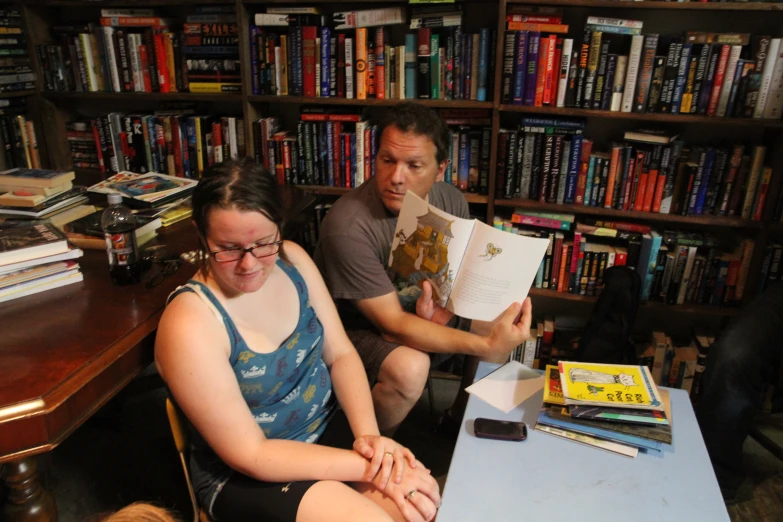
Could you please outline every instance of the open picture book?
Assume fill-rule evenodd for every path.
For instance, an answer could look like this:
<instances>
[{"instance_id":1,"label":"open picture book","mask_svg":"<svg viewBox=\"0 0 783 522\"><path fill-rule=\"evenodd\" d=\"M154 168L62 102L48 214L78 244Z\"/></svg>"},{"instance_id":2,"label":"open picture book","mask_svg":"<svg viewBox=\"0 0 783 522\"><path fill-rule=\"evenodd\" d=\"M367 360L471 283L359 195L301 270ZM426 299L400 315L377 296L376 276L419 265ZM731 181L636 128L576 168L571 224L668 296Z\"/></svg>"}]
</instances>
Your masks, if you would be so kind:
<instances>
[{"instance_id":1,"label":"open picture book","mask_svg":"<svg viewBox=\"0 0 783 522\"><path fill-rule=\"evenodd\" d=\"M389 257L389 267L400 276L419 286L425 281L429 281L433 289L433 296L440 305L465 318L487 321L494 320L515 301L522 302L526 297L548 246L549 240L518 235L493 228L475 219L462 219L436 208L409 191L406 195L399 215Z\"/></svg>"}]
</instances>

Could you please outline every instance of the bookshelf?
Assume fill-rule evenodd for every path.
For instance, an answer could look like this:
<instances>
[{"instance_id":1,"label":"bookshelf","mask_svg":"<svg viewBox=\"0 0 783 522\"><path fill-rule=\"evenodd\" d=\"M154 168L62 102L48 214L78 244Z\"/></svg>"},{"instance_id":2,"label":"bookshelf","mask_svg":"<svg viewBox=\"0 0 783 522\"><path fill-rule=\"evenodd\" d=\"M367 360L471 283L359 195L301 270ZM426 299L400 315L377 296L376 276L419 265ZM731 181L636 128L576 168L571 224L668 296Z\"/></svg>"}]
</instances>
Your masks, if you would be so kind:
<instances>
[{"instance_id":1,"label":"bookshelf","mask_svg":"<svg viewBox=\"0 0 783 522\"><path fill-rule=\"evenodd\" d=\"M492 53L495 61L494 93L488 93L486 101L420 100L425 105L440 109L482 109L490 112L492 133L488 195L466 193L473 212L484 216L489 224L496 215L507 217L516 208L548 212L556 212L715 232L734 229L756 241L744 303L753 297L758 284L757 277L769 236L783 234L783 225L771 219L783 175L783 121L745 118L721 118L688 114L631 113L564 107L539 107L502 104L500 100L504 38L498 37ZM36 91L10 95L31 97L31 111L38 127L49 130L38 146L51 168L70 168L71 160L64 134L65 123L76 115L87 116L114 111L152 111L173 104L192 103L198 112L222 114L229 112L243 118L248 155L253 155L252 122L264 116L278 115L284 128L291 129L303 105L368 109L369 114L395 104L399 100L379 99L310 98L301 96L252 95L250 29L254 13L264 11L266 6L317 6L327 13L341 10L408 5L404 2L384 0L313 0L309 1L277 0L27 0L23 2L0 2L21 7L30 31L28 41L38 77ZM773 177L762 221L722 216L687 216L607 209L599 207L547 203L526 199L503 199L495 197L499 130L517 123L522 115L586 119L590 135L618 136L640 124L660 125L681 130L686 141L705 135L709 143L746 137L753 142L766 144ZM196 5L231 5L236 6L243 93L209 94L174 93L46 92L34 45L52 42L50 28L60 23L97 21L101 8L155 8L164 16L183 16ZM564 12L564 23L570 24L569 38L579 39L585 18L591 15L644 20L645 31L676 35L688 30L766 33L782 37L783 3L751 2L687 2L588 0L456 0L468 14L463 22L472 28L491 27L501 36L505 30L505 16L509 6L528 5L560 7ZM652 302L643 305L640 310L673 315L677 313L724 317L737 313L734 308L688 305L671 306ZM532 295L567 306L577 302L592 303L595 298L535 289ZM296 188L314 195L333 198L345 193L346 188L300 185ZM77 169L81 180L91 182L101 177L98 171ZM389 26L396 39L408 26Z\"/></svg>"}]
</instances>

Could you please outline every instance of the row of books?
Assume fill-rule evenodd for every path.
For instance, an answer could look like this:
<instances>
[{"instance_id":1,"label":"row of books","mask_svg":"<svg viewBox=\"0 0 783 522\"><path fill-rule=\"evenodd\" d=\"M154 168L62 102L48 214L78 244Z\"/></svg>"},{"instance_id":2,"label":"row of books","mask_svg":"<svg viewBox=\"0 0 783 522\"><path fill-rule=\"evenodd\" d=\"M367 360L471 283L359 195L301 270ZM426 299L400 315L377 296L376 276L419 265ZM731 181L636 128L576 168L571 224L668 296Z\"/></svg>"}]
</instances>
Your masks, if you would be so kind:
<instances>
[{"instance_id":1,"label":"row of books","mask_svg":"<svg viewBox=\"0 0 783 522\"><path fill-rule=\"evenodd\" d=\"M26 118L22 111L8 111L0 108L0 131L0 145L2 145L3 153L0 157L0 170L6 170L12 168L39 168L41 164L36 128L33 121ZM0 100L0 107L7 102L12 106L20 101L27 101L23 99ZM24 103L19 106L24 108Z\"/></svg>"},{"instance_id":2,"label":"row of books","mask_svg":"<svg viewBox=\"0 0 783 522\"><path fill-rule=\"evenodd\" d=\"M32 69L28 51L28 44L25 32L22 14L20 8L6 5L0 8L0 93L16 92L35 89L35 75Z\"/></svg>"},{"instance_id":3,"label":"row of books","mask_svg":"<svg viewBox=\"0 0 783 522\"><path fill-rule=\"evenodd\" d=\"M303 110L295 133L281 130L279 119L275 117L263 118L253 123L256 160L275 174L279 184L319 185L351 188L358 186L375 174L375 156L378 146L377 125L364 120L362 115L343 110L333 110L308 107ZM449 163L444 174L444 180L465 191L487 194L489 175L491 143L491 119L488 111L481 109L440 109L439 113L449 128Z\"/></svg>"},{"instance_id":4,"label":"row of books","mask_svg":"<svg viewBox=\"0 0 783 522\"><path fill-rule=\"evenodd\" d=\"M377 151L377 125L371 125L358 114L335 114L327 112L303 112L295 133L279 129L278 118L270 117L253 122L254 141L257 161L274 174L279 184L327 185L350 188L359 186L375 174L375 155Z\"/></svg>"},{"instance_id":5,"label":"row of books","mask_svg":"<svg viewBox=\"0 0 783 522\"><path fill-rule=\"evenodd\" d=\"M721 33L689 32L684 36L665 37L654 33L642 35L643 21L588 16L581 39L568 38L569 26L562 23L562 12L538 15L534 23L516 15L508 15L504 44L501 102L532 106L572 107L625 112L651 112L677 114L704 114L708 116L779 119L783 113L783 57L780 38L758 35L751 48L751 35L746 33Z\"/></svg>"},{"instance_id":6,"label":"row of books","mask_svg":"<svg viewBox=\"0 0 783 522\"><path fill-rule=\"evenodd\" d=\"M159 111L152 114L125 114L113 112L88 121L80 121L69 123L67 132L74 165L94 167L96 163L101 172L115 174L126 170L138 173L152 172L187 178L199 178L207 166L228 159L236 159L246 154L243 119L231 116L205 116L195 115L193 110Z\"/></svg>"},{"instance_id":7,"label":"row of books","mask_svg":"<svg viewBox=\"0 0 783 522\"><path fill-rule=\"evenodd\" d=\"M668 391L658 389L646 366L640 366L561 361L556 365L546 366L544 378L544 404L534 429L554 436L588 445L632 458L636 457L639 452L661 454L665 446L672 443L671 425L673 421Z\"/></svg>"},{"instance_id":8,"label":"row of books","mask_svg":"<svg viewBox=\"0 0 783 522\"><path fill-rule=\"evenodd\" d=\"M385 8L354 13L336 13L333 19L342 21L330 24L327 17L298 13L307 8L268 8L266 13L255 14L255 26L251 27L251 63L254 94L293 95L312 97L341 97L349 99L406 99L487 100L491 87L494 32L487 28L480 29L478 33L468 34L461 27L462 17L460 13L411 18L411 27L418 31L405 36L404 45L391 45L389 25L407 22L403 8ZM345 19L365 20L364 25L378 25L374 29L341 22ZM435 19L447 27L432 28ZM281 34L279 26L288 26L288 34ZM355 26L354 32L342 30Z\"/></svg>"},{"instance_id":9,"label":"row of books","mask_svg":"<svg viewBox=\"0 0 783 522\"><path fill-rule=\"evenodd\" d=\"M763 218L772 176L772 168L764 165L766 146L749 147L739 144L728 147L686 145L674 135L654 130L626 131L623 142L612 142L610 153L593 150L593 141L583 135L584 122L551 118L523 117L518 129L501 129L498 144L497 197L504 198L516 197L550 203L571 204L666 214L736 216L757 221Z\"/></svg>"},{"instance_id":10,"label":"row of books","mask_svg":"<svg viewBox=\"0 0 783 522\"><path fill-rule=\"evenodd\" d=\"M51 91L116 92L187 92L208 93L241 91L241 82L237 22L233 7L227 5L215 12L215 7L197 6L194 14L186 16L184 25L174 20L157 16L153 9L103 9L99 24L52 26L55 44L37 45L38 57L45 72L44 80L46 89Z\"/></svg>"},{"instance_id":11,"label":"row of books","mask_svg":"<svg viewBox=\"0 0 783 522\"><path fill-rule=\"evenodd\" d=\"M536 275L533 287L586 296L598 296L602 290L604 273L610 266L628 266L637 271L641 277L640 299L663 302L669 304L698 304L722 306L739 306L743 298L755 241L743 238L725 242L708 235L666 230L660 233L645 225L590 220L586 219L575 224L573 234L550 230L554 223L559 222L560 230L569 230L574 219L572 215L541 213L518 209L509 220L495 219L493 226L513 233L549 239L550 245Z\"/></svg>"}]
</instances>

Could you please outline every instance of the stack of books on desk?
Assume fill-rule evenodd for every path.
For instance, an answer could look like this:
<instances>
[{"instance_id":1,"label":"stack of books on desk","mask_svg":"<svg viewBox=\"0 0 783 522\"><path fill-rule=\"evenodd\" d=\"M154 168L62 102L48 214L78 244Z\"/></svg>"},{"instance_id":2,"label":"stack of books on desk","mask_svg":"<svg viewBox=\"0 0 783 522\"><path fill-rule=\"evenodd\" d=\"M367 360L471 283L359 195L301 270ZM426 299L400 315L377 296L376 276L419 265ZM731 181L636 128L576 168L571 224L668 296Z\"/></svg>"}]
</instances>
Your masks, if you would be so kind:
<instances>
[{"instance_id":1,"label":"stack of books on desk","mask_svg":"<svg viewBox=\"0 0 783 522\"><path fill-rule=\"evenodd\" d=\"M40 219L51 218L82 204L87 201L84 187L73 187L72 182L75 176L74 172L37 169L16 168L0 172L0 217L7 217L19 219Z\"/></svg>"},{"instance_id":2,"label":"stack of books on desk","mask_svg":"<svg viewBox=\"0 0 783 522\"><path fill-rule=\"evenodd\" d=\"M64 234L50 222L39 221L4 220L0 224L0 302L7 301L82 281L83 277L76 260L83 255L82 251L69 245Z\"/></svg>"},{"instance_id":3,"label":"stack of books on desk","mask_svg":"<svg viewBox=\"0 0 783 522\"><path fill-rule=\"evenodd\" d=\"M657 388L646 366L581 363L560 361L559 366L547 366L545 382L544 406L538 418L537 430L631 457L635 457L639 451L648 452L660 452L665 444L671 444L671 417L668 392Z\"/></svg>"}]
</instances>

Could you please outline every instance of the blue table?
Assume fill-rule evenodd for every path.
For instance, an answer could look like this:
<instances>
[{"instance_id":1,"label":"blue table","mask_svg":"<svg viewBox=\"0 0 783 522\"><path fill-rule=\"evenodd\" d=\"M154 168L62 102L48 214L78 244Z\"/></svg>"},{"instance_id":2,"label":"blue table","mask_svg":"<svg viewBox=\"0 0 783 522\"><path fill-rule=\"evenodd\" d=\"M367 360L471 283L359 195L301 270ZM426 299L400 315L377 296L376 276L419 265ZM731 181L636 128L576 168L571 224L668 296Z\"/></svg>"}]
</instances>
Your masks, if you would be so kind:
<instances>
[{"instance_id":1,"label":"blue table","mask_svg":"<svg viewBox=\"0 0 783 522\"><path fill-rule=\"evenodd\" d=\"M670 522L730 522L688 395L683 390L670 390L673 421L673 444L657 455L640 453L633 459L569 441L533 429L543 398L543 392L538 393L506 415L475 396L470 397L444 489L437 522L499 522L504 521L559 522L597 522L606 520ZM478 417L484 417L525 422L528 426L528 439L523 442L509 442L475 438L472 422ZM499 366L482 362L476 375L479 379Z\"/></svg>"}]
</instances>

